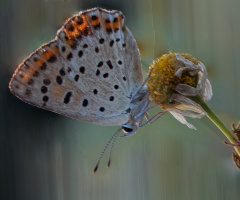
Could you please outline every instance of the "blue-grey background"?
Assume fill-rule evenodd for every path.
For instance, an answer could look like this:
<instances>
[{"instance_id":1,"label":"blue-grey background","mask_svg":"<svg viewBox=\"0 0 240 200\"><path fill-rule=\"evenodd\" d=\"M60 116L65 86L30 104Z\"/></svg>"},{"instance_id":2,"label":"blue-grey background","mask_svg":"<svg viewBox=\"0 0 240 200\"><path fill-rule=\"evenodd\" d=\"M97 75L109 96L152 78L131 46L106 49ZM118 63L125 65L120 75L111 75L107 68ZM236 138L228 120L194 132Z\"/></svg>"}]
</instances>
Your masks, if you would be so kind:
<instances>
[{"instance_id":1,"label":"blue-grey background","mask_svg":"<svg viewBox=\"0 0 240 200\"><path fill-rule=\"evenodd\" d=\"M67 18L81 10L94 7L122 10L126 18L126 24L132 32L138 43L141 53L144 75L152 60L171 50L177 52L190 53L206 65L213 88L214 95L209 104L228 126L233 122L237 122L240 118L240 85L239 81L240 71L240 0L134 0L65 0L0 0L0 142L0 200L73 200L86 199L113 200L144 200L148 199L179 200L207 200L240 199L240 172L231 161L232 148L223 144L225 138L215 126L205 117L200 120L194 119L189 120L197 127L197 131L191 130L181 124L168 114L163 117L153 124L143 127L132 137L119 139L116 143L113 153L112 164L110 168L106 168L107 157L103 159L99 170L96 174L92 173L98 157L107 141L118 128L98 126L75 120L33 107L23 102L10 93L8 86L12 74L20 62L33 51L41 45L51 40ZM152 115L160 110L156 109L151 112Z\"/></svg>"}]
</instances>

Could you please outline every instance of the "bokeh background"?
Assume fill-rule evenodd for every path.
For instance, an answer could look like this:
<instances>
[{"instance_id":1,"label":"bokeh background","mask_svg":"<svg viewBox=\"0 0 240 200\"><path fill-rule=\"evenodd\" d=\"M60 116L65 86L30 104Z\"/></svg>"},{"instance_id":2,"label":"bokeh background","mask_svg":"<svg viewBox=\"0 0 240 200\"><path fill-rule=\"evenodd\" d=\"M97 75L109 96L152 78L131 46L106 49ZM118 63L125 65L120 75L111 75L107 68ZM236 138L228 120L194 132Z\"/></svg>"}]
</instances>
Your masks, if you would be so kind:
<instances>
[{"instance_id":1,"label":"bokeh background","mask_svg":"<svg viewBox=\"0 0 240 200\"><path fill-rule=\"evenodd\" d=\"M94 7L122 10L126 18L126 24L132 32L138 43L141 53L143 69L145 75L152 60L171 50L177 52L190 53L206 65L213 88L214 95L209 104L228 126L240 119L240 86L239 82L240 72L240 0L134 0L67 0L0 0L0 17L1 21L0 38L0 200L61 200L92 199L141 200L151 199L176 200L201 199L209 200L240 199L240 172L233 163L231 157L233 149L223 144L225 138L220 132L206 117L199 120L188 119L197 127L197 131L191 130L177 121L168 113L152 125L148 125L142 128L132 137L122 138L117 141L113 153L112 164L110 168L106 168L107 154L102 161L99 171L95 174L91 173L106 142L119 127L103 127L75 120L33 107L23 102L10 93L8 84L15 69L22 60L42 44L51 40L67 18L81 10ZM157 113L157 108L150 113Z\"/></svg>"}]
</instances>

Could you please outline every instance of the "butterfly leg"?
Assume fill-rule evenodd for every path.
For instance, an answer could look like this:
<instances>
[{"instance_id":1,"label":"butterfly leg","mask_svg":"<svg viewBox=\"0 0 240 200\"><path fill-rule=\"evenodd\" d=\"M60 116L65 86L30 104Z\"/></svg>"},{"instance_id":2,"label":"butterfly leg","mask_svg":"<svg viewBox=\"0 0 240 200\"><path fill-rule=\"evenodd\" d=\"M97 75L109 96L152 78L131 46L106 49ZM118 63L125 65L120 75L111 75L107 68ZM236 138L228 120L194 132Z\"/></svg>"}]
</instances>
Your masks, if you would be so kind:
<instances>
[{"instance_id":1,"label":"butterfly leg","mask_svg":"<svg viewBox=\"0 0 240 200\"><path fill-rule=\"evenodd\" d=\"M149 121L149 116L147 112L146 113L145 117L146 121Z\"/></svg>"},{"instance_id":2,"label":"butterfly leg","mask_svg":"<svg viewBox=\"0 0 240 200\"><path fill-rule=\"evenodd\" d=\"M146 114L145 115L146 122L143 124L142 125L143 119L141 120L139 126L140 124L140 127L147 124L148 122L150 124L154 122L151 122L152 118L149 118L149 116L147 112L149 110L159 105L157 104L155 104L153 105L146 108L144 108L146 109L142 112Z\"/></svg>"},{"instance_id":3,"label":"butterfly leg","mask_svg":"<svg viewBox=\"0 0 240 200\"><path fill-rule=\"evenodd\" d=\"M157 120L168 111L163 111L165 112L159 112L153 116L153 117L149 119L144 123L142 125L142 121L140 122L139 127L142 127L146 125L147 124L151 124Z\"/></svg>"}]
</instances>

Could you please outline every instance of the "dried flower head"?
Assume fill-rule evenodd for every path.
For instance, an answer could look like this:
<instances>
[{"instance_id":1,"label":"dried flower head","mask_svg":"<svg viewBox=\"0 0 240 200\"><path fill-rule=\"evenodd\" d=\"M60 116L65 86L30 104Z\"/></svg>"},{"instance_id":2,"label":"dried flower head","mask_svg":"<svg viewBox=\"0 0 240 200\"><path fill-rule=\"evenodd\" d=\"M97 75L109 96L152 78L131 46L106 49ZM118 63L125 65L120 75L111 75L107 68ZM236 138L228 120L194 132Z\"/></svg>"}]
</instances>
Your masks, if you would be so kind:
<instances>
[{"instance_id":1,"label":"dried flower head","mask_svg":"<svg viewBox=\"0 0 240 200\"><path fill-rule=\"evenodd\" d=\"M205 67L201 62L194 58L190 54L186 54L176 53L170 52L169 54L165 54L160 58L158 60L154 61L149 70L150 73L148 81L148 91L150 96L155 103L160 105L164 110L169 112L178 120L182 123L187 125L189 128L196 129L193 125L187 122L184 116L195 118L200 118L206 114L202 107L191 99L192 97L197 96L201 97L203 101L207 101L211 99L212 95L212 91L210 82L207 78L207 71Z\"/></svg>"}]
</instances>

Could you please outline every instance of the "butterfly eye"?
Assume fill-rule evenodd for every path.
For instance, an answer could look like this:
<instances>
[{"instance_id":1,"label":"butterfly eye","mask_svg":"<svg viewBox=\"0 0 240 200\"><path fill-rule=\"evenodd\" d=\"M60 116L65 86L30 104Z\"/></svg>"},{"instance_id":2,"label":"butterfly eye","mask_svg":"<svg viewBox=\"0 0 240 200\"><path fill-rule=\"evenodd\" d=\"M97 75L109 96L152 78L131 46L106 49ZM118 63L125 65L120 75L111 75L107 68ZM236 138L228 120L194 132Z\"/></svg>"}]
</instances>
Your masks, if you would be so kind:
<instances>
[{"instance_id":1,"label":"butterfly eye","mask_svg":"<svg viewBox=\"0 0 240 200\"><path fill-rule=\"evenodd\" d=\"M134 130L130 127L124 126L122 126L123 131L126 133L132 132Z\"/></svg>"}]
</instances>

